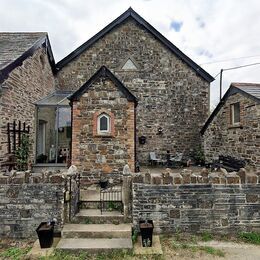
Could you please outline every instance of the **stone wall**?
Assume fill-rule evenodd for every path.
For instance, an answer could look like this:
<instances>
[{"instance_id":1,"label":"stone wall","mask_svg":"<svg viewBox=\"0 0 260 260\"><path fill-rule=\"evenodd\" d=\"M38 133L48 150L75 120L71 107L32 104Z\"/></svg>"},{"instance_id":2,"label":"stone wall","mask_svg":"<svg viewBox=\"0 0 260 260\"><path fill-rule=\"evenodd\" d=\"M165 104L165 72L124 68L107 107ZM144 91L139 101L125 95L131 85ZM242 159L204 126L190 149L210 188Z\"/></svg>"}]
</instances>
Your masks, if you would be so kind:
<instances>
[{"instance_id":1,"label":"stone wall","mask_svg":"<svg viewBox=\"0 0 260 260\"><path fill-rule=\"evenodd\" d=\"M209 173L205 168L202 172L194 173L186 170L179 173L165 173L162 175L152 176L148 173L144 174L135 175L133 179L133 218L134 226L138 227L138 220L153 219L156 233L170 233L178 231L189 232L193 233L206 231L214 233L232 233L244 230L249 231L260 231L260 191L259 174L250 173L242 169L237 173L227 174L226 171Z\"/></svg>"},{"instance_id":2,"label":"stone wall","mask_svg":"<svg viewBox=\"0 0 260 260\"><path fill-rule=\"evenodd\" d=\"M260 170L260 105L251 99L238 93L229 97L224 105L210 124L204 134L204 149L207 163L217 159L219 155L229 155L238 158L248 160L249 164ZM237 102L240 102L240 106L241 114L240 113L241 122L239 126L232 126L230 123L230 105Z\"/></svg>"},{"instance_id":3,"label":"stone wall","mask_svg":"<svg viewBox=\"0 0 260 260\"><path fill-rule=\"evenodd\" d=\"M88 91L82 95L79 101L74 101L72 111L72 164L76 165L81 172L84 180L99 180L101 174L113 173L121 176L124 165L128 164L134 172L134 164L135 160L134 155L134 102L129 102L125 96L120 92L111 80L102 78L94 82ZM97 126L97 117L104 112L111 116L111 133L103 135L99 135L96 130Z\"/></svg>"},{"instance_id":4,"label":"stone wall","mask_svg":"<svg viewBox=\"0 0 260 260\"><path fill-rule=\"evenodd\" d=\"M79 56L64 67L57 73L57 84L63 90L78 89L103 65L113 72L138 99L137 116L137 137L143 136L147 137L146 144L140 146L137 141L137 159L142 163L147 163L149 156L149 152L154 151L158 154L165 154L168 149L171 153L180 152L191 153L194 148L200 143L200 136L199 132L208 115L209 109L209 83L196 74L187 64L183 62L142 27L130 18L123 24L119 26L107 34ZM121 69L129 57L134 63L137 69ZM164 130L162 135L157 135L159 126Z\"/></svg>"},{"instance_id":5,"label":"stone wall","mask_svg":"<svg viewBox=\"0 0 260 260\"><path fill-rule=\"evenodd\" d=\"M55 90L55 85L54 78L48 59L45 48L40 48L30 57L25 60L22 65L16 68L10 73L8 78L2 83L2 91L0 95L0 163L7 160L7 152L8 154L6 127L8 122L12 123L14 120L24 122L31 127L30 139L31 143L31 158L34 162L35 146L35 107L34 103L43 98Z\"/></svg>"},{"instance_id":6,"label":"stone wall","mask_svg":"<svg viewBox=\"0 0 260 260\"><path fill-rule=\"evenodd\" d=\"M78 198L78 187L76 182L77 174L70 175L58 173L47 172L43 173L18 172L12 171L12 175L6 176L0 173L0 237L19 238L29 238L37 236L35 231L41 222L52 220L53 218L57 218L57 225L54 230L59 231L65 222L69 221L69 215L73 216L77 210L76 206ZM70 191L70 177L71 179L71 193L66 196L64 195Z\"/></svg>"}]
</instances>

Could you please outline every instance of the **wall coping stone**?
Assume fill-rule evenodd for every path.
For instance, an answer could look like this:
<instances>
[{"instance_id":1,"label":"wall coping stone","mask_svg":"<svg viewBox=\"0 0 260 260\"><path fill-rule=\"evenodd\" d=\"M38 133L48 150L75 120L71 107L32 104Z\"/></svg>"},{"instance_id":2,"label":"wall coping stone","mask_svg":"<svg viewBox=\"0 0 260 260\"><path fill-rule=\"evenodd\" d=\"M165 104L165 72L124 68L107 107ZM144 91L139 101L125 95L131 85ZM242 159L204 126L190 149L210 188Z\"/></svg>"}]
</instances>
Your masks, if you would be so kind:
<instances>
[{"instance_id":1,"label":"wall coping stone","mask_svg":"<svg viewBox=\"0 0 260 260\"><path fill-rule=\"evenodd\" d=\"M55 171L52 171L46 170L39 173L31 172L30 170L24 171L19 171L13 170L9 172L0 173L0 185L11 184L34 184L49 183L62 184L62 185L70 178L76 178L78 175L77 167L72 165L68 170L61 172L59 170Z\"/></svg>"},{"instance_id":2,"label":"wall coping stone","mask_svg":"<svg viewBox=\"0 0 260 260\"><path fill-rule=\"evenodd\" d=\"M173 172L168 167L164 172L160 173L152 174L149 171L144 173L135 173L132 175L133 179L133 183L137 183L157 185L183 185L187 184L198 185L204 184L229 185L252 184L260 184L260 176L259 172L253 172L242 168L237 172L228 172L224 169L219 169L221 170L209 172L211 170L204 168L199 172L192 172L192 170L186 169L180 170L180 172Z\"/></svg>"}]
</instances>

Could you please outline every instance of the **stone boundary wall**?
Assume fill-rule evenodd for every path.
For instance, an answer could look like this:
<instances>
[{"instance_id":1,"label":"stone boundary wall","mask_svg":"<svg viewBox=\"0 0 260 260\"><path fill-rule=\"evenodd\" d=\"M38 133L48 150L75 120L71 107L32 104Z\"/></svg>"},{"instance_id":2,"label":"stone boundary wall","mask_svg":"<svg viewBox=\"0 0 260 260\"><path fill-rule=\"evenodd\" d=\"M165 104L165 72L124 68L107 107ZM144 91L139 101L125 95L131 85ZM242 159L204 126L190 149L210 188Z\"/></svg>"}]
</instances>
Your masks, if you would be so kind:
<instances>
[{"instance_id":1,"label":"stone boundary wall","mask_svg":"<svg viewBox=\"0 0 260 260\"><path fill-rule=\"evenodd\" d=\"M36 237L37 235L35 231L39 224L44 221L48 221L57 218L57 224L54 230L59 231L65 222L67 222L70 214L74 216L78 197L77 175L76 173L70 174L68 172L62 173L47 172L41 173L19 172L13 171L8 177L0 173L0 237L17 238L23 238ZM71 192L69 194L70 180L71 178Z\"/></svg>"},{"instance_id":2,"label":"stone boundary wall","mask_svg":"<svg viewBox=\"0 0 260 260\"><path fill-rule=\"evenodd\" d=\"M199 175L186 170L179 173L165 173L161 175L153 176L148 173L135 175L133 177L133 203L132 210L134 227L138 228L138 220L153 219L156 233L172 233L179 231L194 233L200 233L206 231L214 233L235 233L241 231L260 231L260 190L259 175L247 171L242 169L237 173L229 173L229 176L224 174L223 171L210 173L204 168Z\"/></svg>"}]
</instances>

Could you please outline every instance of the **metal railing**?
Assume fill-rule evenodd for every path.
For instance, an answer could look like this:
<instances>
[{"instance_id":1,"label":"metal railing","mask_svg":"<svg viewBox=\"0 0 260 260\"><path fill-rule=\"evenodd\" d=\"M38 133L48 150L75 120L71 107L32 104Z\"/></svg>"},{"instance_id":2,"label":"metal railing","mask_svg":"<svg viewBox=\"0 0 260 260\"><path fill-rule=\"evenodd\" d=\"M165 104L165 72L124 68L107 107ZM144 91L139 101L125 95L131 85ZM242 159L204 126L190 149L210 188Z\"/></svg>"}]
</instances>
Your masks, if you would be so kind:
<instances>
[{"instance_id":1,"label":"metal railing","mask_svg":"<svg viewBox=\"0 0 260 260\"><path fill-rule=\"evenodd\" d=\"M123 212L122 192L122 183L111 186L113 185L108 185L108 187L106 188L100 189L100 206L101 214L105 211L111 211L115 210Z\"/></svg>"}]
</instances>

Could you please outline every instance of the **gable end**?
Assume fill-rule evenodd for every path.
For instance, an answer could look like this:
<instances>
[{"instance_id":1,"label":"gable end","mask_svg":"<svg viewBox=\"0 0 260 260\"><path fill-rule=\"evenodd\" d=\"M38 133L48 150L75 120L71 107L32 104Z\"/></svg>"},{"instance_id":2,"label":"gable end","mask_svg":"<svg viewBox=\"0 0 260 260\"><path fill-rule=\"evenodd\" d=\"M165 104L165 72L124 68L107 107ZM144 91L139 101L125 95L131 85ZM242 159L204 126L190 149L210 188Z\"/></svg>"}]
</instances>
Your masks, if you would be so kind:
<instances>
[{"instance_id":1,"label":"gable end","mask_svg":"<svg viewBox=\"0 0 260 260\"><path fill-rule=\"evenodd\" d=\"M103 66L92 76L92 77L75 92L68 98L71 101L78 101L81 96L86 92L87 92L93 83L94 82L98 79L102 77L105 78L109 78L122 93L124 94L128 101L135 102L136 105L137 103L137 99L124 85L107 67Z\"/></svg>"},{"instance_id":2,"label":"gable end","mask_svg":"<svg viewBox=\"0 0 260 260\"><path fill-rule=\"evenodd\" d=\"M61 70L65 66L70 62L80 55L80 54L86 50L101 38L115 28L121 24L130 17L134 19L138 23L149 32L166 47L171 51L184 62L190 66L197 74L203 78L208 82L213 82L214 78L202 68L187 56L179 49L166 38L131 8L130 8L99 32L63 59L56 64L57 71Z\"/></svg>"},{"instance_id":3,"label":"gable end","mask_svg":"<svg viewBox=\"0 0 260 260\"><path fill-rule=\"evenodd\" d=\"M234 94L239 93L251 99L260 104L260 99L246 92L239 88L234 86L236 84L231 84L230 87L221 100L208 119L204 125L200 132L202 136L204 134L208 127L220 110L224 105L229 97Z\"/></svg>"}]
</instances>

